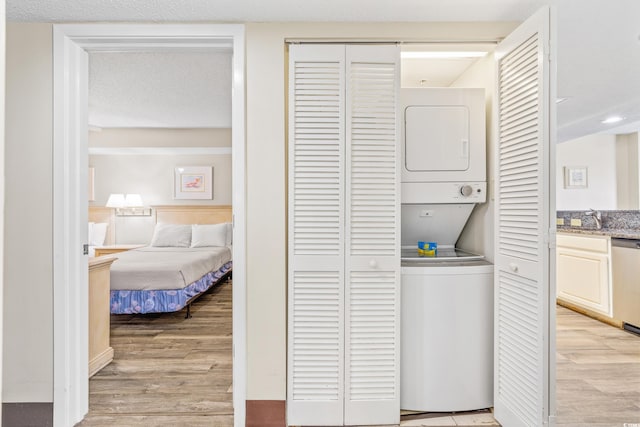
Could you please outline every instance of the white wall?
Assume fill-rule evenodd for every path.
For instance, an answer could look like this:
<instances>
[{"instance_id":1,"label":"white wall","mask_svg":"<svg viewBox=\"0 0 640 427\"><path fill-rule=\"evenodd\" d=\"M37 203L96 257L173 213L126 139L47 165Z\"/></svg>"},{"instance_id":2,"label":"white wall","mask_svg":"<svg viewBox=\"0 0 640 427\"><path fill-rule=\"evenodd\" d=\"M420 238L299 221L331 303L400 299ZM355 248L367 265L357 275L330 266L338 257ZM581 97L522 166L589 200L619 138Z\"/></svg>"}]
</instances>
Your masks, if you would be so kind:
<instances>
[{"instance_id":1,"label":"white wall","mask_svg":"<svg viewBox=\"0 0 640 427\"><path fill-rule=\"evenodd\" d=\"M285 125L286 38L406 40L445 40L494 39L507 35L517 23L399 23L395 24L313 23L250 23L246 25L247 119L247 186L247 399L285 400L286 396L286 151ZM7 55L7 160L7 206L5 226L13 234L5 236L5 247L11 249L10 255L5 249L5 319L4 366L5 401L52 401L52 261L51 181L52 173L51 142L52 100L51 25L10 24L8 28L12 52ZM26 171L30 185L27 193L21 183ZM25 271L29 272L29 281L25 283Z\"/></svg>"},{"instance_id":2,"label":"white wall","mask_svg":"<svg viewBox=\"0 0 640 427\"><path fill-rule=\"evenodd\" d=\"M135 193L140 194L146 206L165 205L231 205L231 154L218 155L212 154L190 155L175 154L173 155L93 155L89 157L89 165L94 167L95 173L94 181L95 195L95 201L89 204L96 206L105 206L110 193ZM213 166L213 199L201 200L192 200L174 199L174 169L179 166Z\"/></svg>"},{"instance_id":3,"label":"white wall","mask_svg":"<svg viewBox=\"0 0 640 427\"><path fill-rule=\"evenodd\" d=\"M196 155L176 154L131 155L123 154L89 155L89 166L94 167L94 178L95 200L90 202L90 206L105 206L110 193L135 193L140 194L146 206L190 204L188 205L231 205L231 129L103 129L102 131L89 133L89 147L94 148L103 148L116 149L135 147L151 148L194 147L229 147L229 154L200 154ZM179 166L213 166L213 200L174 200L174 169ZM149 243L153 234L154 222L153 217L115 217L115 244Z\"/></svg>"},{"instance_id":4,"label":"white wall","mask_svg":"<svg viewBox=\"0 0 640 427\"><path fill-rule=\"evenodd\" d=\"M89 159L89 165L95 168L95 201L89 205L105 206L110 193L136 193L141 195L145 206L189 204L190 205L231 205L231 155L205 155L92 155ZM213 200L174 200L174 169L178 166L213 166ZM134 243L149 243L152 236L154 224L152 217L116 217L115 230L115 243L121 244Z\"/></svg>"},{"instance_id":5,"label":"white wall","mask_svg":"<svg viewBox=\"0 0 640 427\"><path fill-rule=\"evenodd\" d=\"M591 208L601 210L617 210L616 169L616 135L594 134L558 144L556 151L556 210L586 210ZM588 170L588 188L568 189L564 188L564 170L565 166L586 166Z\"/></svg>"},{"instance_id":6,"label":"white wall","mask_svg":"<svg viewBox=\"0 0 640 427\"><path fill-rule=\"evenodd\" d=\"M158 128L111 128L98 131L89 131L88 147L231 147L231 128L176 129Z\"/></svg>"},{"instance_id":7,"label":"white wall","mask_svg":"<svg viewBox=\"0 0 640 427\"><path fill-rule=\"evenodd\" d=\"M6 102L5 165L6 193L4 253L3 364L3 402L53 402L53 350L52 243L52 26L48 24L7 24L6 72Z\"/></svg>"},{"instance_id":8,"label":"white wall","mask_svg":"<svg viewBox=\"0 0 640 427\"><path fill-rule=\"evenodd\" d=\"M246 25L247 87L247 312L248 370L247 399L286 399L286 391L286 151L285 105L286 59L286 39L314 38L340 40L354 39L397 40L443 40L496 39L509 33L518 24L512 23L412 23L386 24L288 23L266 24L251 23Z\"/></svg>"},{"instance_id":9,"label":"white wall","mask_svg":"<svg viewBox=\"0 0 640 427\"><path fill-rule=\"evenodd\" d=\"M640 197L639 160L638 138L639 134L637 132L632 134L616 135L616 156L617 210L636 210L640 209Z\"/></svg>"},{"instance_id":10,"label":"white wall","mask_svg":"<svg viewBox=\"0 0 640 427\"><path fill-rule=\"evenodd\" d=\"M493 54L489 54L476 62L451 85L451 87L485 88L486 134L487 189L488 193L486 202L475 207L458 241L457 246L468 251L485 255L486 259L493 263L494 257L494 186L495 158L494 154L495 144L493 132L493 101L495 93L495 60Z\"/></svg>"}]
</instances>

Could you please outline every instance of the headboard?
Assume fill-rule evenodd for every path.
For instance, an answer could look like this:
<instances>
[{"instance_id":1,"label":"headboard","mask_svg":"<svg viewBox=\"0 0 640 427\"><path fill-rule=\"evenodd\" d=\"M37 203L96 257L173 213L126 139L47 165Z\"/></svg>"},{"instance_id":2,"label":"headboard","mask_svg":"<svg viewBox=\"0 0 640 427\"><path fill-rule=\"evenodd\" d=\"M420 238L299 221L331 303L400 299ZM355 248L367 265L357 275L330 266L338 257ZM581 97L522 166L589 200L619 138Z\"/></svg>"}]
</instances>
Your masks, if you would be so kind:
<instances>
[{"instance_id":1,"label":"headboard","mask_svg":"<svg viewBox=\"0 0 640 427\"><path fill-rule=\"evenodd\" d=\"M154 206L154 217L147 217L151 221L161 224L214 224L232 222L232 207L228 205L205 206L201 205L173 205L171 206ZM102 223L108 223L107 235L105 239L105 245L111 245L116 243L116 223L115 212L113 208L102 207L98 206L89 206L89 222ZM150 222L150 227L149 231L152 232L154 223ZM123 230L126 230L126 225L121 223L121 226L125 226Z\"/></svg>"},{"instance_id":2,"label":"headboard","mask_svg":"<svg viewBox=\"0 0 640 427\"><path fill-rule=\"evenodd\" d=\"M232 222L232 207L228 205L205 206L201 205L175 205L173 206L154 206L156 218L156 223L161 224L214 224Z\"/></svg>"},{"instance_id":3,"label":"headboard","mask_svg":"<svg viewBox=\"0 0 640 427\"><path fill-rule=\"evenodd\" d=\"M115 218L114 209L105 207L95 206L89 206L88 219L89 222L100 223L108 223L107 234L105 240L105 245L111 245L115 243Z\"/></svg>"}]
</instances>

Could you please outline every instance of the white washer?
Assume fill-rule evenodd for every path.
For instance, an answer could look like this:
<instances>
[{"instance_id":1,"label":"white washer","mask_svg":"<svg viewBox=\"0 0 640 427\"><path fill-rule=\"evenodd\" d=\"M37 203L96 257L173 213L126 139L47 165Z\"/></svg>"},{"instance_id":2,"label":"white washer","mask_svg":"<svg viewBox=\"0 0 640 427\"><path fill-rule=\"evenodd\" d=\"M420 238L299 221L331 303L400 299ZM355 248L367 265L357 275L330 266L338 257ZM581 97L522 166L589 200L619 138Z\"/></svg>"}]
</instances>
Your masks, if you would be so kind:
<instances>
[{"instance_id":1,"label":"white washer","mask_svg":"<svg viewBox=\"0 0 640 427\"><path fill-rule=\"evenodd\" d=\"M493 265L483 260L448 261L407 259L402 263L401 314L402 333L401 380L401 409L434 412L465 411L493 407Z\"/></svg>"}]
</instances>

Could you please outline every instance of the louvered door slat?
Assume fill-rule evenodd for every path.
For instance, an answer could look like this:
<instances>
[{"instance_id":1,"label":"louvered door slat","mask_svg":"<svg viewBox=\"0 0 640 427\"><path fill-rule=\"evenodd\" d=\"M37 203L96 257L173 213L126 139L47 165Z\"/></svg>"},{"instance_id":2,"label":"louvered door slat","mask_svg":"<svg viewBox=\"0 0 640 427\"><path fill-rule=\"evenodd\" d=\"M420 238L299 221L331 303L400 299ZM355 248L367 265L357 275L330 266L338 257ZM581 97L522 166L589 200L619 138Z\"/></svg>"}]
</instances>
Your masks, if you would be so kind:
<instances>
[{"instance_id":1,"label":"louvered door slat","mask_svg":"<svg viewBox=\"0 0 640 427\"><path fill-rule=\"evenodd\" d=\"M496 178L495 347L495 386L494 401L495 417L501 424L515 427L553 425L549 399L551 383L548 315L551 298L550 249L548 245L553 194L549 179L551 160L550 78L548 57L549 29L549 12L548 7L526 22L496 48L497 69L498 133Z\"/></svg>"},{"instance_id":2,"label":"louvered door slat","mask_svg":"<svg viewBox=\"0 0 640 427\"><path fill-rule=\"evenodd\" d=\"M395 97L396 85L395 63L352 62L349 69L350 117L350 171L351 183L348 194L351 206L359 208L350 211L349 221L351 225L349 235L351 244L348 249L352 255L393 255L396 249L394 239L396 224L393 214L396 209L396 195L394 189L396 185L396 109ZM376 205L375 215L378 222L378 227L361 226L373 219L366 208ZM375 150L385 150L389 155L377 157L376 162L371 162L371 153ZM381 221L377 213L386 208L390 215L386 221ZM392 191L386 192L380 188L380 183L385 182Z\"/></svg>"},{"instance_id":3,"label":"louvered door slat","mask_svg":"<svg viewBox=\"0 0 640 427\"><path fill-rule=\"evenodd\" d=\"M311 49L292 46L290 52L289 136L289 212L288 337L288 359L287 418L289 423L300 425L342 425L344 400L344 145L344 49L334 46L315 46Z\"/></svg>"},{"instance_id":4,"label":"louvered door slat","mask_svg":"<svg viewBox=\"0 0 640 427\"><path fill-rule=\"evenodd\" d=\"M499 360L504 370L497 385L498 391L501 395L513 397L511 409L515 411L524 419L533 424L537 418L536 409L539 404L539 396L538 373L534 367L540 365L539 355L540 339L539 333L538 302L537 283L502 271L499 280L500 284L498 299L500 305L507 307L518 306L517 310L508 308L500 310L499 316L499 322L503 325L497 338L502 347L518 348L517 356L511 352L499 352ZM528 359L529 363L523 363L523 357ZM526 312L527 316L522 314Z\"/></svg>"},{"instance_id":5,"label":"louvered door slat","mask_svg":"<svg viewBox=\"0 0 640 427\"><path fill-rule=\"evenodd\" d=\"M348 386L350 399L356 401L364 401L372 399L394 399L396 381L395 374L397 331L395 316L397 308L395 298L396 279L395 272L352 272L349 279L351 295L349 309L350 322L349 333L350 337L349 360L350 377Z\"/></svg>"},{"instance_id":6,"label":"louvered door slat","mask_svg":"<svg viewBox=\"0 0 640 427\"><path fill-rule=\"evenodd\" d=\"M293 283L293 363L292 392L294 400L312 400L324 399L337 401L340 397L341 382L339 365L340 361L339 327L341 326L339 304L341 293L339 288L341 284L338 272L311 272L294 272Z\"/></svg>"},{"instance_id":7,"label":"louvered door slat","mask_svg":"<svg viewBox=\"0 0 640 427\"><path fill-rule=\"evenodd\" d=\"M519 117L511 114L511 106L515 105L513 101L523 99L531 104L532 98L537 99L538 72L529 72L526 80L517 72L520 68L537 62L536 37L528 40L508 56L503 59L500 64L501 79L500 102L500 142L508 145L507 150L499 149L500 173L500 192L516 191L519 195L535 199L539 198L539 184L538 179L522 178L521 171L524 167L538 178L540 174L539 162L540 154L540 148L538 136L538 114L537 109L531 109L528 115ZM512 235L511 229L499 228L499 239L510 243L500 246L501 253L508 256L522 257L527 260L533 261L537 260L538 246L538 236L533 235L521 240L515 238L523 235ZM499 200L503 210L516 209L537 209L537 205L523 205L521 199L507 199ZM517 87L522 89L501 90L504 87L510 87L512 79L517 79L519 83ZM530 135L525 139L520 139L518 143L508 144L514 136L520 137L523 135ZM513 244L516 239L518 244Z\"/></svg>"},{"instance_id":8,"label":"louvered door slat","mask_svg":"<svg viewBox=\"0 0 640 427\"><path fill-rule=\"evenodd\" d=\"M345 400L345 425L399 424L399 341L399 174L397 105L398 81L398 51L396 46L347 46L347 117L346 130L347 144L346 157L348 166L347 181L346 289Z\"/></svg>"}]
</instances>

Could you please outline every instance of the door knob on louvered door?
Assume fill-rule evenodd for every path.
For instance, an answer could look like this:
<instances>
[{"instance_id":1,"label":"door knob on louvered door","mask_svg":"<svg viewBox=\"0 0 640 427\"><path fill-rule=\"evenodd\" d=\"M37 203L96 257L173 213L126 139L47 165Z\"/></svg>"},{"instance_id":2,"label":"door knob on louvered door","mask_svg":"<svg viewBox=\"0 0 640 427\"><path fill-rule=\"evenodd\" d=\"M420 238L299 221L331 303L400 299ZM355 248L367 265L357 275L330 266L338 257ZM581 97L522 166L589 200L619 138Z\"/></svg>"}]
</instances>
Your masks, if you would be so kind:
<instances>
[{"instance_id":1,"label":"door knob on louvered door","mask_svg":"<svg viewBox=\"0 0 640 427\"><path fill-rule=\"evenodd\" d=\"M371 259L369 263L369 266L372 268L377 268L378 264L376 260L375 259Z\"/></svg>"},{"instance_id":2,"label":"door knob on louvered door","mask_svg":"<svg viewBox=\"0 0 640 427\"><path fill-rule=\"evenodd\" d=\"M510 262L509 267L514 273L517 273L519 268L517 264L513 263L511 263Z\"/></svg>"}]
</instances>

